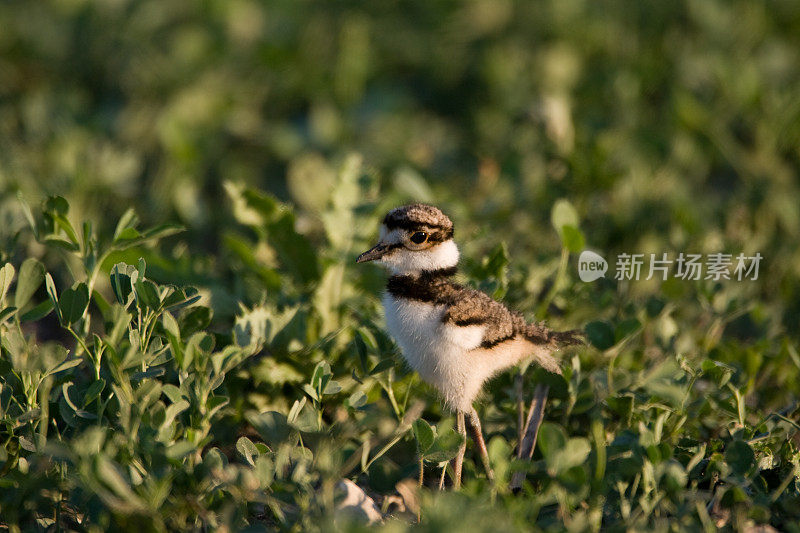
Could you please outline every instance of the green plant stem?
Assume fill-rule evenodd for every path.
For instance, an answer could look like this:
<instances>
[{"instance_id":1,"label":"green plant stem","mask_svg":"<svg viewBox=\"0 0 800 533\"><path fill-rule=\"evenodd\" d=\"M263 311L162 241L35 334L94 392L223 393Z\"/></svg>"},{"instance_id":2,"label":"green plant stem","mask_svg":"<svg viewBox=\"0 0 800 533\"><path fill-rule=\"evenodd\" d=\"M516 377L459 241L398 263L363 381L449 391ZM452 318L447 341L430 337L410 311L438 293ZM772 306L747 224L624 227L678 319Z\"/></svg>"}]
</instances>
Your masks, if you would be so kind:
<instances>
[{"instance_id":1,"label":"green plant stem","mask_svg":"<svg viewBox=\"0 0 800 533\"><path fill-rule=\"evenodd\" d=\"M614 384L613 374L614 364L616 360L617 355L615 352L610 358L608 363L607 374L607 384L608 392L609 396L613 396L616 392Z\"/></svg>"},{"instance_id":2,"label":"green plant stem","mask_svg":"<svg viewBox=\"0 0 800 533\"><path fill-rule=\"evenodd\" d=\"M375 454L366 464L363 469L364 472L368 471L371 464L385 454L390 449L404 436L405 432L401 432L394 437Z\"/></svg>"},{"instance_id":3,"label":"green plant stem","mask_svg":"<svg viewBox=\"0 0 800 533\"><path fill-rule=\"evenodd\" d=\"M402 421L402 415L398 404L395 397L392 385L392 381L390 377L386 382L380 381L380 383L385 392L386 392L396 417L398 421Z\"/></svg>"}]
</instances>

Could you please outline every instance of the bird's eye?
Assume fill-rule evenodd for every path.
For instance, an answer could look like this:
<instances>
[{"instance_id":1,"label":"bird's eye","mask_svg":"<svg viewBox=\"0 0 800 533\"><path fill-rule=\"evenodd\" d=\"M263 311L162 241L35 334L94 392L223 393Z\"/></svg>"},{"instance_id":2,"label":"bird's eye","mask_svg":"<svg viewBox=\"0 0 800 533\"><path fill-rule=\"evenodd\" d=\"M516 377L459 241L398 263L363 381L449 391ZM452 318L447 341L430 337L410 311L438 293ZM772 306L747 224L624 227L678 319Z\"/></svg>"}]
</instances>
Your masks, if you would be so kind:
<instances>
[{"instance_id":1,"label":"bird's eye","mask_svg":"<svg viewBox=\"0 0 800 533\"><path fill-rule=\"evenodd\" d=\"M428 237L427 233L420 231L419 232L415 232L410 238L411 242L415 243L416 244L420 244L424 243L427 239Z\"/></svg>"}]
</instances>

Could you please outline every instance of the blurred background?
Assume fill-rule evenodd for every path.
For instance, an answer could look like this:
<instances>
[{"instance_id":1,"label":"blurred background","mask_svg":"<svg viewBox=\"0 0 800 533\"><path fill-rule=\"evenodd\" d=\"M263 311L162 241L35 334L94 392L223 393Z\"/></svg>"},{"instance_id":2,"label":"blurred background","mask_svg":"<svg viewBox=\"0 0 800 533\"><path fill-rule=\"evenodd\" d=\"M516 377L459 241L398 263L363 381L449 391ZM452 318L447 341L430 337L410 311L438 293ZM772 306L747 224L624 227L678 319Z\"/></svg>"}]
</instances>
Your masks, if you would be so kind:
<instances>
[{"instance_id":1,"label":"blurred background","mask_svg":"<svg viewBox=\"0 0 800 533\"><path fill-rule=\"evenodd\" d=\"M685 447L672 492L690 479L716 486L692 454L718 461L732 437L762 439L771 412L796 418L800 391L800 50L800 3L793 0L592 1L588 0L319 2L280 0L3 0L0 4L0 264L35 257L44 263L60 291L86 277L59 228L54 242L31 234L22 198L36 212L50 194L66 197L73 227L91 220L102 249L115 248L103 261L97 289L114 302L106 274L116 262L146 260L149 280L199 287L204 307L184 331L211 330L219 347L232 342L231 326L259 322L268 347L224 382L231 400L210 433L234 463L233 441L249 428L244 412L287 411L305 397L302 387L324 360L346 394L361 393L361 399L314 404L319 428L329 421L338 439L328 455L342 462L373 434L388 440L402 414L390 393L428 400L422 416L436 422L442 414L434 395L391 359L393 346L383 335L378 300L384 277L375 267L351 264L374 240L385 210L409 200L435 203L453 218L464 259L463 280L556 327L586 327L591 345L565 363L565 378L552 388L548 417L561 420L563 435L592 435L599 455L607 443L621 453L641 439L636 469L609 461L608 484L593 487L592 505L620 520L616 475L632 483L631 501L650 463L665 465L677 443ZM757 281L578 281L576 255L584 245L613 261L618 253L761 253ZM512 378L505 375L490 386L485 428L496 440L494 461L507 460L515 438ZM415 475L417 446L406 438L383 459L362 469L371 490L390 495L399 480ZM783 469L759 498L769 507L796 474L797 446L775 432L757 451ZM145 227L177 222L186 229L155 244L133 238L116 247L119 234L136 235L132 217L117 222L132 207ZM440 511L447 520L505 520L505 512L481 515L466 503ZM677 495L651 516L702 515L707 499L685 506ZM72 343L52 313L32 329L41 339ZM797 483L791 498L774 507L776 526L788 525L797 512ZM366 354L361 338L378 338L369 347L376 375L357 378L357 356ZM756 484L743 476L729 482L741 504ZM665 417L671 417L662 456L642 447L659 441ZM67 210L56 200L44 207L51 223ZM572 480L563 485L580 499L586 484ZM29 501L20 490L6 507L6 511ZM526 500L507 499L508 509L528 509ZM284 493L306 505L288 480ZM40 278L35 303L49 298ZM553 504L544 491L536 506ZM562 221L575 230L565 239ZM90 383L78 368L75 381ZM187 481L188 500L198 492ZM317 477L306 488L315 495Z\"/></svg>"},{"instance_id":2,"label":"blurred background","mask_svg":"<svg viewBox=\"0 0 800 533\"><path fill-rule=\"evenodd\" d=\"M233 317L239 302L256 300L270 284L264 269L282 263L276 247L248 245L248 214L237 209L236 197L250 186L294 208L294 228L332 261L348 262L374 237L378 218L386 208L411 199L436 203L453 216L467 257L481 256L503 239L527 296L515 296L531 305L541 299L558 258L559 236L550 225L551 208L560 197L574 204L586 245L613 260L614 253L762 253L759 281L734 284L606 283L573 291L598 300L585 314L601 312L612 293L627 303L650 296L678 298L697 291L717 313L746 305L759 308L741 334L795 332L800 314L800 164L800 6L792 1L591 2L578 0L433 2L147 1L19 0L0 3L0 231L5 259L43 253L17 242L26 223L17 196L35 206L52 193L68 198L75 223L93 219L99 235L109 238L119 216L132 206L145 224L178 222L187 229L162 256L150 256L150 274L166 282L197 284L209 291L218 317ZM360 269L371 291L379 291L380 277ZM300 274L300 284L314 282L319 272ZM248 286L242 270L258 274Z\"/></svg>"},{"instance_id":3,"label":"blurred background","mask_svg":"<svg viewBox=\"0 0 800 533\"><path fill-rule=\"evenodd\" d=\"M229 219L219 207L225 179L258 187L311 212L324 189L327 177L351 151L362 155L366 171L377 176L381 198L429 200L450 209L464 228L492 220L522 246L541 245L553 199L567 196L578 208L590 244L602 250L623 244L632 251L649 252L651 239L664 240L657 248L696 245L714 250L749 247L765 251L773 273L797 272L800 211L797 176L800 139L800 7L793 1L594 2L575 0L544 2L481 1L455 2L320 2L209 0L200 2L56 0L37 2L7 0L0 5L0 186L5 236L22 222L13 216L16 190L34 206L48 194L63 194L83 217L100 220L118 215L132 204L145 221L178 221L189 227L193 245L215 250Z\"/></svg>"}]
</instances>

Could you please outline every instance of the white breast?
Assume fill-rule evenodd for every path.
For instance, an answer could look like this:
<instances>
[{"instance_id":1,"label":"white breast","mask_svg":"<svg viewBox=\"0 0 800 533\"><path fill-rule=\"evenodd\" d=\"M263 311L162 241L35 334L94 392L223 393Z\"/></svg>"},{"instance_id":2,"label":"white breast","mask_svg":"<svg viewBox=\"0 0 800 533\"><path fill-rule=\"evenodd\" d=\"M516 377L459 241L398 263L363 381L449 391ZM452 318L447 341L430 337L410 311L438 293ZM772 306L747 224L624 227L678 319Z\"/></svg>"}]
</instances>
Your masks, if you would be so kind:
<instances>
[{"instance_id":1,"label":"white breast","mask_svg":"<svg viewBox=\"0 0 800 533\"><path fill-rule=\"evenodd\" d=\"M459 410L465 410L470 407L483 382L497 370L492 357L473 357L483 338L484 326L476 325L461 327L441 322L446 306L402 298L396 298L387 292L383 299L387 328L401 349L405 359L420 375L427 382L438 389L450 407Z\"/></svg>"}]
</instances>

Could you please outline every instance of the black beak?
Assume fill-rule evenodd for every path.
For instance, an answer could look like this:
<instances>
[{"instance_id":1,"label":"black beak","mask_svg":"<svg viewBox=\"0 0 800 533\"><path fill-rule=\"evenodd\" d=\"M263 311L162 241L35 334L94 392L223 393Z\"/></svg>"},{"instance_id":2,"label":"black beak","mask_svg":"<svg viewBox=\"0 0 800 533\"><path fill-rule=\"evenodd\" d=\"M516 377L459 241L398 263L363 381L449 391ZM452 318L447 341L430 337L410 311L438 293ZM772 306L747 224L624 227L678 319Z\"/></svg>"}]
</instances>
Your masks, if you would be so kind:
<instances>
[{"instance_id":1,"label":"black beak","mask_svg":"<svg viewBox=\"0 0 800 533\"><path fill-rule=\"evenodd\" d=\"M391 248L390 244L382 243L378 243L377 245L365 252L359 255L355 263L361 263L376 260L380 258L386 254Z\"/></svg>"}]
</instances>

